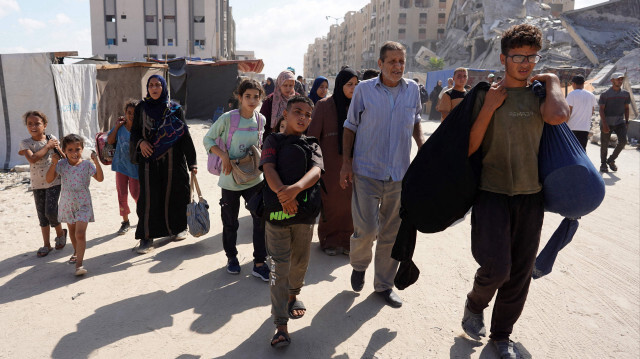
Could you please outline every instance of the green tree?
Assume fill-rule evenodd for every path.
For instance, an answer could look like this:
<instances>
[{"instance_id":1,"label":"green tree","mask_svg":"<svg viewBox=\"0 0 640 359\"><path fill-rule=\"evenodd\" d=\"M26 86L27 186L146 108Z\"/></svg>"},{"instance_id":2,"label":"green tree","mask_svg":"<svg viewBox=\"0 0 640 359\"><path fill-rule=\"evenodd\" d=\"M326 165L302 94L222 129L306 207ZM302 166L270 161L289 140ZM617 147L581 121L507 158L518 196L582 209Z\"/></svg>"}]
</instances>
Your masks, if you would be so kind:
<instances>
[{"instance_id":1,"label":"green tree","mask_svg":"<svg viewBox=\"0 0 640 359\"><path fill-rule=\"evenodd\" d=\"M430 57L429 62L430 71L434 71L441 70L444 68L444 60L440 58L434 57Z\"/></svg>"}]
</instances>

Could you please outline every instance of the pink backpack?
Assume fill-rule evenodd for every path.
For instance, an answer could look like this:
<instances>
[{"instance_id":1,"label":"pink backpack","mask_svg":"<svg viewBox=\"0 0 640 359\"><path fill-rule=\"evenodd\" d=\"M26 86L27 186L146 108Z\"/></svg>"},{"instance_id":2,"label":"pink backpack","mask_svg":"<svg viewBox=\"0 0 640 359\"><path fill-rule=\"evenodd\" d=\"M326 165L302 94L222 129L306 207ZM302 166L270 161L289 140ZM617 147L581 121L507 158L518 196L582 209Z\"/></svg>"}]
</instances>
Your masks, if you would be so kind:
<instances>
[{"instance_id":1,"label":"pink backpack","mask_svg":"<svg viewBox=\"0 0 640 359\"><path fill-rule=\"evenodd\" d=\"M237 131L259 131L258 140L260 147L262 144L262 135L264 130L263 123L263 115L256 111L255 113L258 125L258 128L254 127L244 128L238 128L241 116L239 110L235 109L235 110L230 111L230 126L226 144L226 146L221 137L219 137L215 141L217 146L226 153L230 147L233 134ZM222 161L220 157L215 154L209 152L208 155L207 168L210 173L219 176L222 171Z\"/></svg>"},{"instance_id":2,"label":"pink backpack","mask_svg":"<svg viewBox=\"0 0 640 359\"><path fill-rule=\"evenodd\" d=\"M112 163L115 153L115 149L114 145L108 144L107 140L108 134L107 132L98 132L95 137L97 154L100 161L103 165L109 165Z\"/></svg>"}]
</instances>

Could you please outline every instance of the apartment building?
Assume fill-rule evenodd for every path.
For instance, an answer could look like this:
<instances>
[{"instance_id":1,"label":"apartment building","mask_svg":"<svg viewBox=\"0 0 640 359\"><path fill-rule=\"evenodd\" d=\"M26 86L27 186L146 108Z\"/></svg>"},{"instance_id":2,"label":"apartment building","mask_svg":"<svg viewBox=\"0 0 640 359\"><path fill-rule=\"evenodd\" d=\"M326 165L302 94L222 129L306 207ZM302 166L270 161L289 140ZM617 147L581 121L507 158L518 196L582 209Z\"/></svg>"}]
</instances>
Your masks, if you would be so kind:
<instances>
[{"instance_id":1,"label":"apartment building","mask_svg":"<svg viewBox=\"0 0 640 359\"><path fill-rule=\"evenodd\" d=\"M92 48L93 54L101 56L113 63L120 61L143 61L147 58L171 59L177 57L194 57L206 59L233 59L235 55L235 26L229 0L90 0Z\"/></svg>"},{"instance_id":2,"label":"apartment building","mask_svg":"<svg viewBox=\"0 0 640 359\"><path fill-rule=\"evenodd\" d=\"M407 47L407 72L419 67L414 58L415 54L423 47L435 50L437 41L444 38L448 15L454 0L373 0L358 11L350 11L345 14L342 23L331 25L326 37L327 43L326 61L318 56L320 52L315 43L309 46L306 56L304 73L306 77L315 77L321 75L336 75L344 65L348 65L356 69L377 68L377 62L380 46L386 41L393 40L401 43ZM326 70L320 72L323 66L307 66L307 64L315 64L327 61Z\"/></svg>"}]
</instances>

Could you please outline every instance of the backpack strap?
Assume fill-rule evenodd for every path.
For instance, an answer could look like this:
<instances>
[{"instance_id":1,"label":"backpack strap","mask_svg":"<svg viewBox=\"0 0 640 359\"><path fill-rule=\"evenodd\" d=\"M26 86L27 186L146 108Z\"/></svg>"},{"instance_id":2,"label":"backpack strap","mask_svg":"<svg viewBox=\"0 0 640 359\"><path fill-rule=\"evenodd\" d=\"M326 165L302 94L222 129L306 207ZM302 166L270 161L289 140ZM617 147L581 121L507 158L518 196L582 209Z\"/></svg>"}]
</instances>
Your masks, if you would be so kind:
<instances>
[{"instance_id":1,"label":"backpack strap","mask_svg":"<svg viewBox=\"0 0 640 359\"><path fill-rule=\"evenodd\" d=\"M257 111L255 111L256 118L258 125L258 140L259 146L261 149L263 141L264 125L263 123L264 117L262 114Z\"/></svg>"},{"instance_id":2,"label":"backpack strap","mask_svg":"<svg viewBox=\"0 0 640 359\"><path fill-rule=\"evenodd\" d=\"M228 153L228 149L229 151L231 145L232 137L236 130L238 130L240 119L240 115L239 110L235 109L235 110L230 111L230 126L228 136L226 143L226 149L225 149Z\"/></svg>"}]
</instances>

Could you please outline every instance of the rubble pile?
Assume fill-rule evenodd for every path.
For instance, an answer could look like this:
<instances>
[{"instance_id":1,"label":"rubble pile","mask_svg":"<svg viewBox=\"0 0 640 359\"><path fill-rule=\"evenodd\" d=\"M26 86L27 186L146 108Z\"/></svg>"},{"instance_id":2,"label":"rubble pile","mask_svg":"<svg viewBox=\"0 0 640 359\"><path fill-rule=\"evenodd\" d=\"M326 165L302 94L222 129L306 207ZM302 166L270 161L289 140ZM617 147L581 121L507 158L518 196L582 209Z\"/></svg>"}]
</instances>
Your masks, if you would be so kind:
<instances>
[{"instance_id":1,"label":"rubble pile","mask_svg":"<svg viewBox=\"0 0 640 359\"><path fill-rule=\"evenodd\" d=\"M501 33L512 25L526 23L540 27L543 33L543 47L540 53L542 58L537 68L566 66L583 67L598 66L607 62L614 62L623 56L625 52L640 47L640 2L636 0L614 0L587 8L565 12L558 18L553 17L549 6L539 1L531 0L454 0L450 15L445 39L440 41L437 46L437 55L444 59L447 66L453 68L459 66L493 69L502 68L499 61Z\"/></svg>"}]
</instances>

